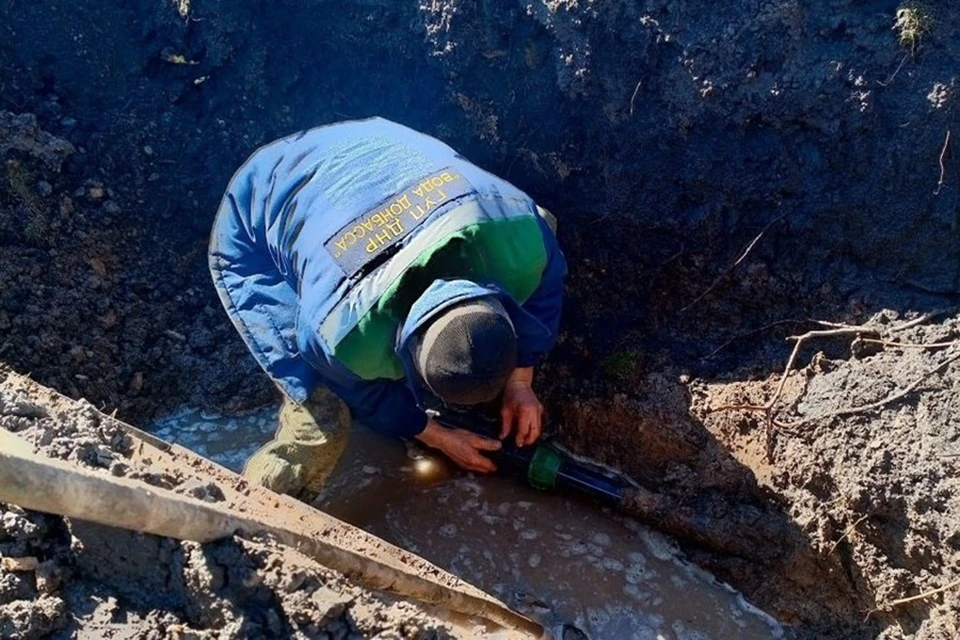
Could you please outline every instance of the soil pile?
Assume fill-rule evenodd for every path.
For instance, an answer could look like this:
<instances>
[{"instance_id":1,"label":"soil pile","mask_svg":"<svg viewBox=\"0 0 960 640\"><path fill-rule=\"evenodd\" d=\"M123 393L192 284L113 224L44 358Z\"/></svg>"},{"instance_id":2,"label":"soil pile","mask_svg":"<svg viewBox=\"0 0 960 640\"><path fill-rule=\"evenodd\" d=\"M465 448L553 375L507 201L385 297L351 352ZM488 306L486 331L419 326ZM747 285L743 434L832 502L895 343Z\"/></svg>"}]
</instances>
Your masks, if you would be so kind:
<instances>
[{"instance_id":1,"label":"soil pile","mask_svg":"<svg viewBox=\"0 0 960 640\"><path fill-rule=\"evenodd\" d=\"M565 415L570 445L629 471L647 488L632 494L626 506L635 515L678 534L691 557L736 584L775 616L816 637L954 638L960 618L960 543L957 460L960 453L956 393L960 378L960 319L955 312L904 315L890 309L853 324L791 322L787 349L773 351L767 368L743 367L711 380L670 368L642 376L631 393L615 390L612 402L593 399L576 401ZM638 454L628 457L621 452L631 443L642 443ZM598 420L610 427L600 433L588 430Z\"/></svg>"},{"instance_id":2,"label":"soil pile","mask_svg":"<svg viewBox=\"0 0 960 640\"><path fill-rule=\"evenodd\" d=\"M251 540L236 538L201 545L30 512L11 505L0 505L0 636L23 638L90 636L140 638L249 638L272 637L319 638L439 638L474 637L454 628L423 607L364 589L294 550L266 538ZM0 372L0 426L21 436L49 456L115 475L136 478L210 502L224 502L231 489L218 481L196 482L197 471L152 471L133 455L131 437L115 422L86 403L69 402L6 372Z\"/></svg>"},{"instance_id":3,"label":"soil pile","mask_svg":"<svg viewBox=\"0 0 960 640\"><path fill-rule=\"evenodd\" d=\"M836 559L835 580L848 581L865 618L888 628L886 636L898 636L892 629L921 638L954 638L960 635L960 443L960 400L960 317L904 329L914 323L898 321L895 313L885 313L858 327L820 329L825 335L808 337L802 361L780 395L777 391L782 375L755 381L692 384L694 412L714 435L783 503L819 557ZM851 345L847 358L828 357L824 351L832 340Z\"/></svg>"}]
</instances>

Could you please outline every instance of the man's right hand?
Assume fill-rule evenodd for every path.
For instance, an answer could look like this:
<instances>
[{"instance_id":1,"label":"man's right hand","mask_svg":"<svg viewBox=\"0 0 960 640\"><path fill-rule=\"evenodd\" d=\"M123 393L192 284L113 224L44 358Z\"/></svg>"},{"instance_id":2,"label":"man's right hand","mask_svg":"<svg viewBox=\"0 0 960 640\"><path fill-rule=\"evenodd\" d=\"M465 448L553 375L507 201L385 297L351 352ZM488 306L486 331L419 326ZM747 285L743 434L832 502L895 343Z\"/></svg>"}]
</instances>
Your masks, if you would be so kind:
<instances>
[{"instance_id":1,"label":"man's right hand","mask_svg":"<svg viewBox=\"0 0 960 640\"><path fill-rule=\"evenodd\" d=\"M465 430L446 428L429 418L425 429L416 437L427 446L441 451L461 467L467 470L482 473L490 473L496 471L496 467L490 459L483 455L483 451L497 451L502 447L499 440L484 437Z\"/></svg>"}]
</instances>

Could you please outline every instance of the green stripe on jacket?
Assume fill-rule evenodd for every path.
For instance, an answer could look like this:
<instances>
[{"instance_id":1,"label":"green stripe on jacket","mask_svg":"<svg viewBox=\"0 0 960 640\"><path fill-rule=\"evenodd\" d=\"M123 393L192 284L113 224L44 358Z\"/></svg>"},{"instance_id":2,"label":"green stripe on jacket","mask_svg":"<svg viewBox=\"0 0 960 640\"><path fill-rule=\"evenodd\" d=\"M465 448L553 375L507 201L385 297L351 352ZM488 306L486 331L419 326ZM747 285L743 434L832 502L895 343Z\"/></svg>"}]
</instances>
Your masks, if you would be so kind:
<instances>
[{"instance_id":1,"label":"green stripe on jacket","mask_svg":"<svg viewBox=\"0 0 960 640\"><path fill-rule=\"evenodd\" d=\"M404 371L395 351L395 341L398 329L413 303L434 280L459 278L472 280L481 284L494 283L506 291L520 304L528 299L538 287L547 259L541 231L536 217L531 214L520 217L486 220L462 228L438 241L423 251L387 289L377 302L333 349L332 355L363 379L403 379Z\"/></svg>"}]
</instances>

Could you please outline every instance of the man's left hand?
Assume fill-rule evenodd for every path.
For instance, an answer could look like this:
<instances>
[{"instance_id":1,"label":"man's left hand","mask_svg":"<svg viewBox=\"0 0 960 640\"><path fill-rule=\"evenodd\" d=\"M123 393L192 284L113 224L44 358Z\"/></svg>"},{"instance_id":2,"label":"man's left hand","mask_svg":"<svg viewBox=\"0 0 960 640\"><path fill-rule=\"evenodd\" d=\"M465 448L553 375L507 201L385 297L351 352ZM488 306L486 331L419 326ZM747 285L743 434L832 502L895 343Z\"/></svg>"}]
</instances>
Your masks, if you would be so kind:
<instances>
[{"instance_id":1,"label":"man's left hand","mask_svg":"<svg viewBox=\"0 0 960 640\"><path fill-rule=\"evenodd\" d=\"M516 444L521 447L533 444L541 436L543 407L532 388L532 384L534 371L533 367L516 368L505 385L501 411L502 427L500 435L501 440L510 435L511 431L516 430Z\"/></svg>"}]
</instances>

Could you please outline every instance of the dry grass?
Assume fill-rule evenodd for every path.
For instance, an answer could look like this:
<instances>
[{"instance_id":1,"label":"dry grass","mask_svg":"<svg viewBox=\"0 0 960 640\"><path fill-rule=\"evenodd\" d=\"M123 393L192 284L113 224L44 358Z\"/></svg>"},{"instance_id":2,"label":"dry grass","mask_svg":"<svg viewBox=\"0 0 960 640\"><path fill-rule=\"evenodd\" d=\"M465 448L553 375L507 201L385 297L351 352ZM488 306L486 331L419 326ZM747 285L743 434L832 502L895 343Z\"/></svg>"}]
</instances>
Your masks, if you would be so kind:
<instances>
[{"instance_id":1,"label":"dry grass","mask_svg":"<svg viewBox=\"0 0 960 640\"><path fill-rule=\"evenodd\" d=\"M49 224L48 217L45 212L42 202L30 186L32 182L30 174L18 161L8 161L7 166L7 181L11 192L24 207L26 211L26 217L22 229L23 237L32 243L43 244Z\"/></svg>"},{"instance_id":2,"label":"dry grass","mask_svg":"<svg viewBox=\"0 0 960 640\"><path fill-rule=\"evenodd\" d=\"M932 25L932 18L929 10L922 4L910 2L901 6L896 12L894 28L898 33L900 45L914 53L919 46L924 35L929 32Z\"/></svg>"}]
</instances>

